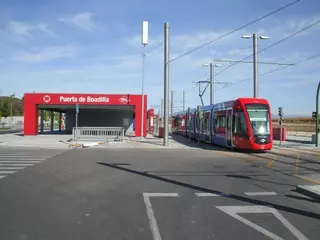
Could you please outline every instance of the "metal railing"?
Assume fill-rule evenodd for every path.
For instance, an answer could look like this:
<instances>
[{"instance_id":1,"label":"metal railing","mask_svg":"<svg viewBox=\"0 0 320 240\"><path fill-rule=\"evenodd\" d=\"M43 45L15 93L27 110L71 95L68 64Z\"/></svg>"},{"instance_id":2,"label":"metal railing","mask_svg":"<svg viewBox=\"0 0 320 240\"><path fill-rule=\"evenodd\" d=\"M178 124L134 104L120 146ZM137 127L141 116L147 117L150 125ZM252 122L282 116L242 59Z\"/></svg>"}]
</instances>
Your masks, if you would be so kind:
<instances>
[{"instance_id":1,"label":"metal railing","mask_svg":"<svg viewBox=\"0 0 320 240\"><path fill-rule=\"evenodd\" d=\"M73 141L120 141L124 141L124 127L77 127L79 128L73 127Z\"/></svg>"}]
</instances>

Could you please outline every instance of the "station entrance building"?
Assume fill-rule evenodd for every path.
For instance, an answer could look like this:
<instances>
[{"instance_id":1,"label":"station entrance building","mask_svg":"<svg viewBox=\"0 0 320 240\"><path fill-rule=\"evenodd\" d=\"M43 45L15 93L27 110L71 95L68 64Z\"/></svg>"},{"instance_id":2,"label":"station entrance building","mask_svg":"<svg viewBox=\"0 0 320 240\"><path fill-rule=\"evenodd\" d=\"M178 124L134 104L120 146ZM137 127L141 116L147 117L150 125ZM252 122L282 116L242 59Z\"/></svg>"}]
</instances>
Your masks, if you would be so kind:
<instances>
[{"instance_id":1,"label":"station entrance building","mask_svg":"<svg viewBox=\"0 0 320 240\"><path fill-rule=\"evenodd\" d=\"M51 131L57 130L61 132L72 133L72 129L76 126L76 115L78 111L77 125L80 127L124 127L125 132L132 131L134 136L141 136L141 115L142 95L126 94L83 94L61 93L26 93L24 97L24 135L36 135L43 132L43 110L51 111ZM146 136L147 132L147 96L144 94L144 124L143 135ZM54 129L54 112L59 113L58 122L58 129Z\"/></svg>"}]
</instances>

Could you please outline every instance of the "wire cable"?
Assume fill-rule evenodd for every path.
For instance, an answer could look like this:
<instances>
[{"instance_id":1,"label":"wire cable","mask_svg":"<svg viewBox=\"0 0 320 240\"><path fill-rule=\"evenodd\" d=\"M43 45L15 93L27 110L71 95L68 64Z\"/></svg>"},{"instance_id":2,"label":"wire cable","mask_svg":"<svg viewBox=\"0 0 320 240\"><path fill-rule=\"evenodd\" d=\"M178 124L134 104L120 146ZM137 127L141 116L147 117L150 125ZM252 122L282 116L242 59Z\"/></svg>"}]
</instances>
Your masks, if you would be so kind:
<instances>
[{"instance_id":1,"label":"wire cable","mask_svg":"<svg viewBox=\"0 0 320 240\"><path fill-rule=\"evenodd\" d=\"M271 48L272 47L289 39L294 36L299 34L304 31L305 31L314 26L320 23L320 20L317 21L303 28L298 31L295 32L284 38L283 38L276 42L270 45L269 46L258 51L257 54ZM215 75L218 75L235 65L240 63L249 58L253 56L254 55L251 55L247 57L242 59L241 60L230 65L219 72Z\"/></svg>"},{"instance_id":2,"label":"wire cable","mask_svg":"<svg viewBox=\"0 0 320 240\"><path fill-rule=\"evenodd\" d=\"M297 0L295 1L290 3L282 7L267 14L252 21L246 24L231 31L227 33L204 44L190 50L180 55L175 58L172 59L168 62L172 62L187 55L204 47L210 44L228 36L242 29L259 21L272 15L289 7L299 2L301 0Z\"/></svg>"},{"instance_id":3,"label":"wire cable","mask_svg":"<svg viewBox=\"0 0 320 240\"><path fill-rule=\"evenodd\" d=\"M225 88L236 85L241 83L252 79L252 77L248 77L239 81L237 81L232 84L224 86L216 90L216 91L214 92L219 91ZM288 66L282 66L275 69L270 70L261 74L259 74L259 76L263 76L280 70L290 67L290 65L286 65ZM320 57L320 53L318 54L317 54L294 63L295 66L306 61Z\"/></svg>"},{"instance_id":4,"label":"wire cable","mask_svg":"<svg viewBox=\"0 0 320 240\"><path fill-rule=\"evenodd\" d=\"M148 51L145 55L149 55L150 54L160 46L164 41L162 41L164 40L160 41L151 48L152 49Z\"/></svg>"}]
</instances>

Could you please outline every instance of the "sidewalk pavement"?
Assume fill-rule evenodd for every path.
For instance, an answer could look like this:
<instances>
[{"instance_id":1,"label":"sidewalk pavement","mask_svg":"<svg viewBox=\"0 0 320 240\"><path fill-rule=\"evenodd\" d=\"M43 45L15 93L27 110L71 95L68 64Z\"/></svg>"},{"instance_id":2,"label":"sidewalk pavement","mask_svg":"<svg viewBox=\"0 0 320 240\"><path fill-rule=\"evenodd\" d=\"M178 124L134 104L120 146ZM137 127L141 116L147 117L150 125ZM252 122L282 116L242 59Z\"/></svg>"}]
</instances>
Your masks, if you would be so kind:
<instances>
[{"instance_id":1,"label":"sidewalk pavement","mask_svg":"<svg viewBox=\"0 0 320 240\"><path fill-rule=\"evenodd\" d=\"M0 137L0 146L13 147L27 147L40 148L61 149L66 149L70 147L70 139L73 137L69 135L47 135L29 136L25 136L24 137L22 133L10 133L6 134L1 134Z\"/></svg>"},{"instance_id":2,"label":"sidewalk pavement","mask_svg":"<svg viewBox=\"0 0 320 240\"><path fill-rule=\"evenodd\" d=\"M312 144L312 136L300 136L288 135L286 141L291 142L303 143L308 144Z\"/></svg>"}]
</instances>

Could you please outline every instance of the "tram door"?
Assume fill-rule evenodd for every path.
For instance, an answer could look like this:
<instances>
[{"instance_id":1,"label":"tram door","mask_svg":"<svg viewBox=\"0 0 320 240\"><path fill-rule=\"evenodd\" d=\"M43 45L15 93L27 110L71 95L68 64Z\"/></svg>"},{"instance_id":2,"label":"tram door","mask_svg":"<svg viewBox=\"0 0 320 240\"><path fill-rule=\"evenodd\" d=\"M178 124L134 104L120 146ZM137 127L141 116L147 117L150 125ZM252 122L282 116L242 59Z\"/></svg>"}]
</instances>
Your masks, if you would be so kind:
<instances>
[{"instance_id":1,"label":"tram door","mask_svg":"<svg viewBox=\"0 0 320 240\"><path fill-rule=\"evenodd\" d=\"M233 112L232 114L232 109L228 109L227 111L226 109L226 135L227 147L232 147L232 118Z\"/></svg>"}]
</instances>

